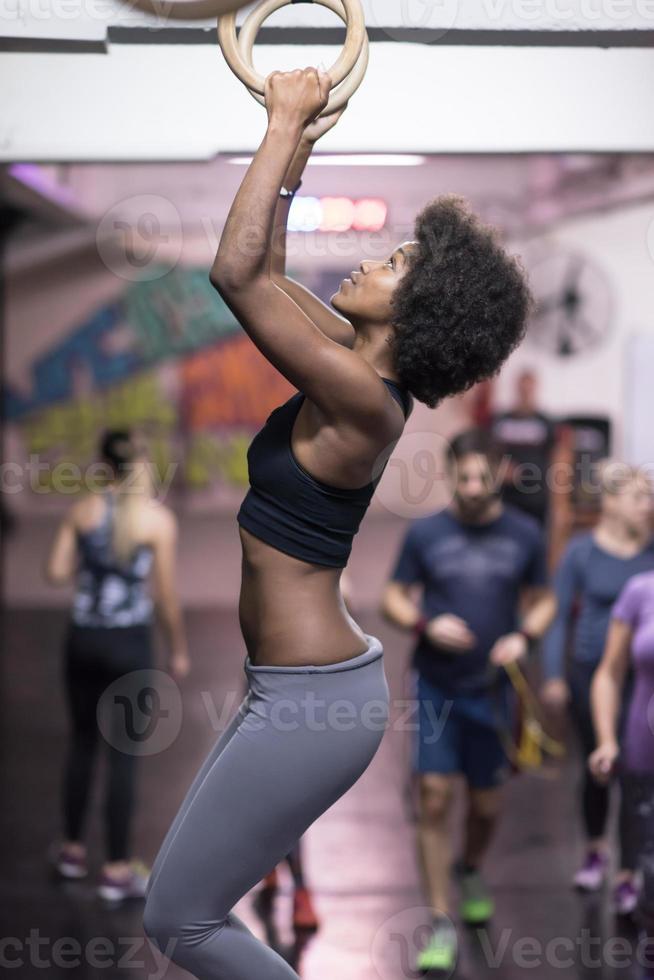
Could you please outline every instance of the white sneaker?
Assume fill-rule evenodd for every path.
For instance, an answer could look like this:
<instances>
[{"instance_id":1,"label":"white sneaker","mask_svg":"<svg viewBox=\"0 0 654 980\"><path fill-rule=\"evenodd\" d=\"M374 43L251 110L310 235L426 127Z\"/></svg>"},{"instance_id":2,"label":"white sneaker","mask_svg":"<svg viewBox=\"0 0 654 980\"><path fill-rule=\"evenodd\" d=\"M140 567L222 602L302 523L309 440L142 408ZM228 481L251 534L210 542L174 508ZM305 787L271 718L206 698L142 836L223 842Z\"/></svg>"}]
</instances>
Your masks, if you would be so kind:
<instances>
[{"instance_id":1,"label":"white sneaker","mask_svg":"<svg viewBox=\"0 0 654 980\"><path fill-rule=\"evenodd\" d=\"M120 878L103 872L98 885L98 894L103 900L111 902L118 902L128 899L141 899L145 897L150 872L146 865L142 862L134 860L130 862L129 870L125 876Z\"/></svg>"},{"instance_id":2,"label":"white sneaker","mask_svg":"<svg viewBox=\"0 0 654 980\"><path fill-rule=\"evenodd\" d=\"M605 880L608 867L608 859L603 853L596 851L589 851L586 856L584 863L574 876L573 881L574 886L582 891L593 892L598 891L603 885Z\"/></svg>"},{"instance_id":3,"label":"white sneaker","mask_svg":"<svg viewBox=\"0 0 654 980\"><path fill-rule=\"evenodd\" d=\"M49 849L48 856L51 863L59 876L64 879L71 880L78 880L86 877L88 873L88 869L85 856L81 856L74 850L64 843L60 844L55 843Z\"/></svg>"}]
</instances>

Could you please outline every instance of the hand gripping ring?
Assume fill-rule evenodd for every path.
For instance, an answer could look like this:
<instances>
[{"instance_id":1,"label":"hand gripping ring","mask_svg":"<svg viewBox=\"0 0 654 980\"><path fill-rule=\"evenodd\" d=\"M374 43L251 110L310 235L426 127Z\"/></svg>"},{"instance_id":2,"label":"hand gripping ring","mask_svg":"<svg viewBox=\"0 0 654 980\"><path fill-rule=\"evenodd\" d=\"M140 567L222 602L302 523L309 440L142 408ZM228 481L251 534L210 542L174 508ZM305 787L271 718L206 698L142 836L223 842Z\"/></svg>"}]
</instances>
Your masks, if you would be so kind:
<instances>
[{"instance_id":1,"label":"hand gripping ring","mask_svg":"<svg viewBox=\"0 0 654 980\"><path fill-rule=\"evenodd\" d=\"M332 91L328 104L319 115L328 115L340 109L359 86L365 74L368 61L368 40L360 0L314 0L342 17L347 27L346 40L341 54L329 71L332 82ZM257 34L262 24L273 12L287 4L290 0L264 0L252 11L242 26L237 40L234 14L227 14L218 19L218 39L225 58L230 68L258 101L264 104L264 94L265 78L257 73L252 66L252 51Z\"/></svg>"}]
</instances>

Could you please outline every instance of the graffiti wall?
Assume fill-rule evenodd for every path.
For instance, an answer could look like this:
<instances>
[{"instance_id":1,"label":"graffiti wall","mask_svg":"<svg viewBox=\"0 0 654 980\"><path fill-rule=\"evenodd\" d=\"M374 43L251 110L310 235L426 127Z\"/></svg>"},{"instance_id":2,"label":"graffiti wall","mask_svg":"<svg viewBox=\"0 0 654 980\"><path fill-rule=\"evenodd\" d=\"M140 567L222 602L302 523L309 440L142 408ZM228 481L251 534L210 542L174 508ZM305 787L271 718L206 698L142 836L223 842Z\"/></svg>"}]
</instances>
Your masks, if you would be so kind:
<instances>
[{"instance_id":1,"label":"graffiti wall","mask_svg":"<svg viewBox=\"0 0 654 980\"><path fill-rule=\"evenodd\" d=\"M47 345L22 369L20 379L10 375L4 395L5 418L14 465L26 467L20 490L29 498L55 490L67 492L60 477L76 467L83 471L93 459L99 432L108 427L136 427L145 434L158 472L172 472L172 491L193 499L230 504L241 497L247 481L246 454L248 443L272 409L291 395L293 388L256 350L209 282L206 268L177 267L159 278L128 284L117 298L98 306L83 322L74 322L51 346ZM18 493L20 469L13 472L9 492Z\"/></svg>"}]
</instances>

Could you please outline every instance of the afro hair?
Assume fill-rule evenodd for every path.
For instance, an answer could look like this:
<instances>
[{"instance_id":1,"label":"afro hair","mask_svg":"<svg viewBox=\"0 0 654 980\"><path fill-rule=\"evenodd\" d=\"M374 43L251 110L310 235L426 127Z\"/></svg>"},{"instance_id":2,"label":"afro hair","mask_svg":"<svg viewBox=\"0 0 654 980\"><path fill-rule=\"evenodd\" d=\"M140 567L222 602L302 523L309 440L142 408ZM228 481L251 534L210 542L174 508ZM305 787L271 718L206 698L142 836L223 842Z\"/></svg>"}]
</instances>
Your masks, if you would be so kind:
<instances>
[{"instance_id":1,"label":"afro hair","mask_svg":"<svg viewBox=\"0 0 654 980\"><path fill-rule=\"evenodd\" d=\"M417 216L415 228L416 247L411 252L408 268L392 297L393 350L396 369L401 379L418 400L432 407L448 396L463 392L479 381L495 375L507 357L523 339L532 302L524 271L517 258L506 253L493 229L481 223L460 196L448 195L433 200Z\"/></svg>"}]
</instances>

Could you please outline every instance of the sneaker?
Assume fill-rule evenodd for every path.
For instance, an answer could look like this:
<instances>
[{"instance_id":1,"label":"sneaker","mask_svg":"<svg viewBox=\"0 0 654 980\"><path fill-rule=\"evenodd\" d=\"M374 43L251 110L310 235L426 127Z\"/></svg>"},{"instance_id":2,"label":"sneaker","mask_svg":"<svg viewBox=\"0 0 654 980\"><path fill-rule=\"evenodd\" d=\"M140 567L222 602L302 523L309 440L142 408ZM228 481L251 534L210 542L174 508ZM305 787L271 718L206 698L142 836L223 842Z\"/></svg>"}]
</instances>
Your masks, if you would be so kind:
<instances>
[{"instance_id":1,"label":"sneaker","mask_svg":"<svg viewBox=\"0 0 654 980\"><path fill-rule=\"evenodd\" d=\"M626 879L616 885L613 892L613 907L616 915L626 917L631 915L635 910L638 904L638 891L631 879Z\"/></svg>"},{"instance_id":2,"label":"sneaker","mask_svg":"<svg viewBox=\"0 0 654 980\"><path fill-rule=\"evenodd\" d=\"M49 857L52 864L58 875L67 880L76 880L84 878L88 875L88 869L86 861L86 856L82 856L68 845L63 843L61 844L53 844L49 852Z\"/></svg>"},{"instance_id":3,"label":"sneaker","mask_svg":"<svg viewBox=\"0 0 654 980\"><path fill-rule=\"evenodd\" d=\"M305 887L299 887L295 889L293 903L293 925L295 929L302 930L318 930L319 922L316 915L309 890Z\"/></svg>"},{"instance_id":4,"label":"sneaker","mask_svg":"<svg viewBox=\"0 0 654 980\"><path fill-rule=\"evenodd\" d=\"M573 877L573 886L583 891L592 892L598 891L604 883L608 865L608 860L606 856L600 852L596 851L589 851L586 856L585 862Z\"/></svg>"},{"instance_id":5,"label":"sneaker","mask_svg":"<svg viewBox=\"0 0 654 980\"><path fill-rule=\"evenodd\" d=\"M98 894L103 900L111 902L118 902L128 899L141 899L145 897L150 871L142 861L132 860L128 871L122 878L102 872L98 886Z\"/></svg>"},{"instance_id":6,"label":"sneaker","mask_svg":"<svg viewBox=\"0 0 654 980\"><path fill-rule=\"evenodd\" d=\"M456 966L458 947L456 931L449 919L444 917L435 920L428 943L418 954L416 960L416 971L427 972L435 971L450 974Z\"/></svg>"},{"instance_id":7,"label":"sneaker","mask_svg":"<svg viewBox=\"0 0 654 980\"><path fill-rule=\"evenodd\" d=\"M461 894L460 913L461 919L466 925L475 926L482 926L492 918L495 909L494 902L481 875L477 870L471 871L461 871L459 877Z\"/></svg>"}]
</instances>

